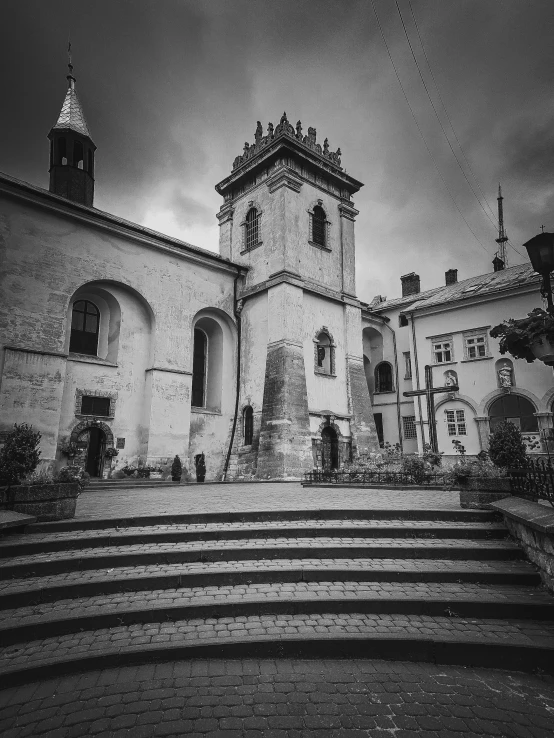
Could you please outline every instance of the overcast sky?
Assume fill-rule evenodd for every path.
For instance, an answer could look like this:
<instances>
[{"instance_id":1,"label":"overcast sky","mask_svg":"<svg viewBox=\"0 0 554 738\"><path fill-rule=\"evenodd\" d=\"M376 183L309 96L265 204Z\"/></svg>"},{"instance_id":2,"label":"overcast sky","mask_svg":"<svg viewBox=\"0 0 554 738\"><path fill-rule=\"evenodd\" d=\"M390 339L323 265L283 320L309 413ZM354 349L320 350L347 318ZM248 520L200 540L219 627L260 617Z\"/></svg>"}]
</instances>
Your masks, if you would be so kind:
<instances>
[{"instance_id":1,"label":"overcast sky","mask_svg":"<svg viewBox=\"0 0 554 738\"><path fill-rule=\"evenodd\" d=\"M374 1L395 64L425 139L442 177L437 173L404 97L379 30L371 0L1 0L0 5L0 171L42 187L48 187L48 131L56 120L66 91L67 38L71 35L77 90L97 149L95 206L210 250L218 251L217 211L222 203L213 186L228 174L245 141L252 142L257 120L276 123L285 109L291 122L317 127L319 142L328 136L332 150L341 146L345 170L366 184L357 196L357 282L359 298L368 301L377 293L392 297L400 294L400 275L416 270L421 276L423 290L443 283L445 269L458 268L460 279L490 271L497 235L453 156L421 82L394 0ZM554 73L554 0L410 0L397 0L416 56L450 141L486 211L479 186L496 214L497 183L503 183L506 228L511 242L523 255L508 249L510 266L527 260L522 244L538 232L541 224L554 231ZM440 102L418 36L412 8L433 74L464 153L459 149ZM456 205L481 243L471 233Z\"/></svg>"}]
</instances>

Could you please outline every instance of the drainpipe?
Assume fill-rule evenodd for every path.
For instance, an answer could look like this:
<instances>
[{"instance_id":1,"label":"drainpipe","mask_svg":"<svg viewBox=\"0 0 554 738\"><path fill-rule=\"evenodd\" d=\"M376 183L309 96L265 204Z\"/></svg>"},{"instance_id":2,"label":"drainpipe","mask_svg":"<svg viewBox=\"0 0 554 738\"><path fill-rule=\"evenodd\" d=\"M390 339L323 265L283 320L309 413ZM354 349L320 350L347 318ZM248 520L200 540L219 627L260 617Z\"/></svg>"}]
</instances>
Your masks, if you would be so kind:
<instances>
[{"instance_id":1,"label":"drainpipe","mask_svg":"<svg viewBox=\"0 0 554 738\"><path fill-rule=\"evenodd\" d=\"M395 331L393 329L389 324L389 319L383 318L383 324L391 331L393 340L394 365L395 373L396 395L397 422L398 430L398 437L401 453L403 453L403 440L401 426L400 392L399 383L399 376L398 365L397 348Z\"/></svg>"},{"instance_id":2,"label":"drainpipe","mask_svg":"<svg viewBox=\"0 0 554 738\"><path fill-rule=\"evenodd\" d=\"M414 314L412 311L409 315L411 327L412 340L414 352L414 361L416 385L417 390L421 389L420 383L419 368L417 352L417 348L415 328L415 321ZM425 443L425 436L421 400L421 396L418 395L417 398L421 431L422 447L422 453Z\"/></svg>"},{"instance_id":3,"label":"drainpipe","mask_svg":"<svg viewBox=\"0 0 554 738\"><path fill-rule=\"evenodd\" d=\"M235 318L237 327L237 353L236 376L236 388L235 407L230 440L221 480L222 482L226 481L226 477L235 436L238 417L240 394L241 366L241 315L243 304L243 300L237 300L237 289L238 281L241 276L241 271L237 268L237 275L234 280L234 297L233 301Z\"/></svg>"}]
</instances>

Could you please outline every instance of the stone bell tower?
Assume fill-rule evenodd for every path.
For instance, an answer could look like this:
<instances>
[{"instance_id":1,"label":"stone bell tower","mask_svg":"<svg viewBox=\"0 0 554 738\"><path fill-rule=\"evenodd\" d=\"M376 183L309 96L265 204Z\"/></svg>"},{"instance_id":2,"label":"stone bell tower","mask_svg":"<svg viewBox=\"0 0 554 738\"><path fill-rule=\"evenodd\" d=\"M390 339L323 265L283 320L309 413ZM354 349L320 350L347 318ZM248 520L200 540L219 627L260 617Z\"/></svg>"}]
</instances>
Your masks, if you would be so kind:
<instances>
[{"instance_id":1,"label":"stone bell tower","mask_svg":"<svg viewBox=\"0 0 554 738\"><path fill-rule=\"evenodd\" d=\"M333 420L340 461L377 449L378 445L363 366L360 304L355 295L355 256L354 223L357 213L351 198L363 185L341 169L341 150L331 151L327 139L320 145L314 127L303 133L300 121L293 128L284 113L277 127L269 124L265 135L258 121L253 144L245 144L243 154L235 158L231 174L215 187L225 200L219 212L221 256L248 266L249 272L238 296L242 302L242 347L240 407L253 407L255 422L252 444L241 449L240 433L236 443L237 475L241 475L241 458L248 457L250 473L260 478L297 478L317 464L316 449L322 426Z\"/></svg>"},{"instance_id":2,"label":"stone bell tower","mask_svg":"<svg viewBox=\"0 0 554 738\"><path fill-rule=\"evenodd\" d=\"M68 89L57 121L48 134L50 142L50 192L92 208L94 195L94 159L96 147L91 138L83 112L75 90L75 78L73 74L73 65L69 62Z\"/></svg>"}]
</instances>

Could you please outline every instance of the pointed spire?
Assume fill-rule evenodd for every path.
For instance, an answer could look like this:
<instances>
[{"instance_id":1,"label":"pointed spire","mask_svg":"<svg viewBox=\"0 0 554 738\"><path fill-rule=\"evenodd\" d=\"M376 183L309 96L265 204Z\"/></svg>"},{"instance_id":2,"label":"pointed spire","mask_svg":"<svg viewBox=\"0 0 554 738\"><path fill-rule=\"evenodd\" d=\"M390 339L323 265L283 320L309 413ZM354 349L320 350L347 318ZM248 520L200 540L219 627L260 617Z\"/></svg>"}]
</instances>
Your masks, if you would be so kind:
<instances>
[{"instance_id":1,"label":"pointed spire","mask_svg":"<svg viewBox=\"0 0 554 738\"><path fill-rule=\"evenodd\" d=\"M68 48L68 66L69 74L67 75L68 85L68 90L57 121L52 130L61 129L69 129L89 138L92 140L83 111L77 96L75 88L75 78L73 75L73 67L71 55L71 44L69 41Z\"/></svg>"}]
</instances>

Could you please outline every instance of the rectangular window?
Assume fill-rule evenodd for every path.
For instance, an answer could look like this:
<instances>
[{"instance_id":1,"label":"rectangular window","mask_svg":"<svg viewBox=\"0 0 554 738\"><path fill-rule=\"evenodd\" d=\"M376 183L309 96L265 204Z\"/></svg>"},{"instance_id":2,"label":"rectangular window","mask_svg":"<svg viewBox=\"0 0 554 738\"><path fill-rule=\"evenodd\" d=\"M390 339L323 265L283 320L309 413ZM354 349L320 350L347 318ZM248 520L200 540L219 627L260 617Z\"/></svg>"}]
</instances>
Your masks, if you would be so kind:
<instances>
[{"instance_id":1,"label":"rectangular window","mask_svg":"<svg viewBox=\"0 0 554 738\"><path fill-rule=\"evenodd\" d=\"M91 415L108 417L110 414L110 398L91 396L82 396L81 407L81 414L87 415Z\"/></svg>"},{"instance_id":2,"label":"rectangular window","mask_svg":"<svg viewBox=\"0 0 554 738\"><path fill-rule=\"evenodd\" d=\"M415 416L403 416L402 420L403 424L403 433L405 439L413 439L417 438L416 426L415 421Z\"/></svg>"},{"instance_id":3,"label":"rectangular window","mask_svg":"<svg viewBox=\"0 0 554 738\"><path fill-rule=\"evenodd\" d=\"M412 377L412 373L411 356L410 352L404 352L405 368L405 379L411 379Z\"/></svg>"},{"instance_id":4,"label":"rectangular window","mask_svg":"<svg viewBox=\"0 0 554 738\"><path fill-rule=\"evenodd\" d=\"M442 340L433 342L433 356L435 364L445 363L453 361L452 340L450 339Z\"/></svg>"},{"instance_id":5,"label":"rectangular window","mask_svg":"<svg viewBox=\"0 0 554 738\"><path fill-rule=\"evenodd\" d=\"M467 435L467 430L464 410L446 410L445 412L448 435L453 436Z\"/></svg>"},{"instance_id":6,"label":"rectangular window","mask_svg":"<svg viewBox=\"0 0 554 738\"><path fill-rule=\"evenodd\" d=\"M480 335L464 336L466 359L470 360L484 357L488 355L486 334L482 334Z\"/></svg>"}]
</instances>

